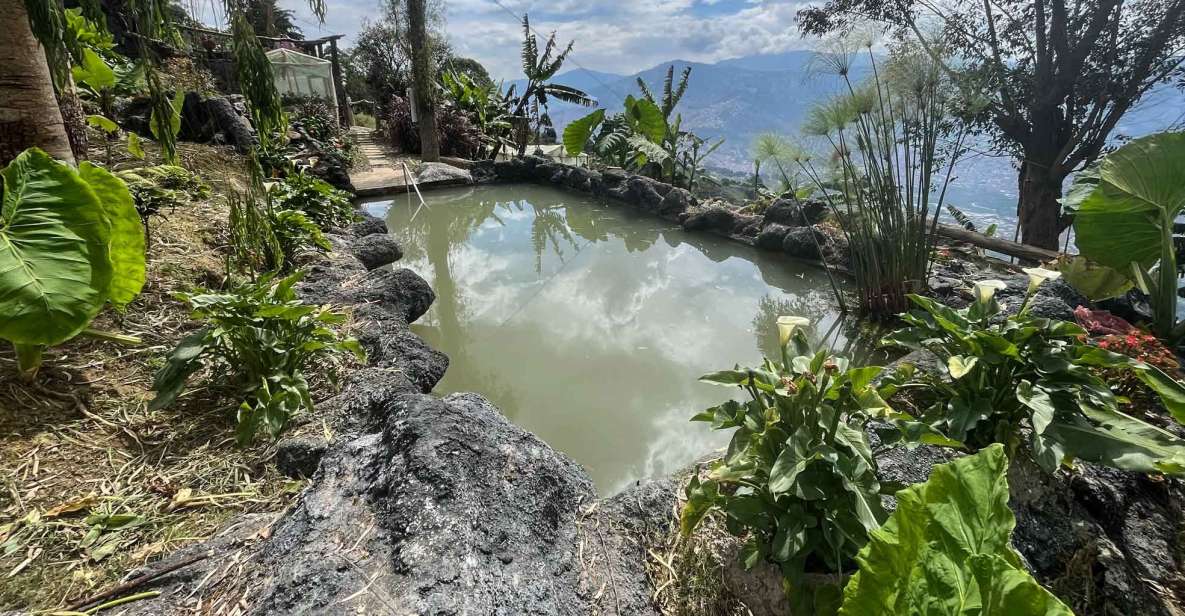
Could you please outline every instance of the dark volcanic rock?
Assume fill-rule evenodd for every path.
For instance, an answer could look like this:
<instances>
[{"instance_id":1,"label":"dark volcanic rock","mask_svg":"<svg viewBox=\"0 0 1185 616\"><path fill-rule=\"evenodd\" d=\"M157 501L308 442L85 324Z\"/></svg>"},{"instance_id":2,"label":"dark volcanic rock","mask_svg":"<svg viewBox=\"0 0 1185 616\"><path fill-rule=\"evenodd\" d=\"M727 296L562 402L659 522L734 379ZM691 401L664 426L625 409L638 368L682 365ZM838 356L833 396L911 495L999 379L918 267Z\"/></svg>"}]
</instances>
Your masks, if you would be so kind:
<instances>
[{"instance_id":1,"label":"dark volcanic rock","mask_svg":"<svg viewBox=\"0 0 1185 616\"><path fill-rule=\"evenodd\" d=\"M403 253L399 245L391 236L384 232L371 234L361 237L354 241L351 247L354 254L367 269L373 269L393 263L401 258Z\"/></svg>"},{"instance_id":2,"label":"dark volcanic rock","mask_svg":"<svg viewBox=\"0 0 1185 616\"><path fill-rule=\"evenodd\" d=\"M208 546L220 554L144 586L163 595L129 604L127 614L161 614L193 607L200 599L209 610L237 602L247 588L246 614L322 613L548 615L608 613L656 615L644 569L645 550L622 533L667 530L675 492L670 485L649 486L603 503L605 511L593 511L594 490L580 466L514 425L484 399L472 394L455 394L442 399L421 395L400 395L381 402L388 415L381 432L362 436L332 448L297 504L262 533L268 518L242 518L240 528ZM165 567L196 552L187 549L148 567L148 571ZM236 575L206 576L224 566L233 553Z\"/></svg>"},{"instance_id":3,"label":"dark volcanic rock","mask_svg":"<svg viewBox=\"0 0 1185 616\"><path fill-rule=\"evenodd\" d=\"M359 212L361 219L350 226L349 229L350 234L358 238L377 233L387 233L388 229L386 223L383 219L376 217L364 212Z\"/></svg>"},{"instance_id":4,"label":"dark volcanic rock","mask_svg":"<svg viewBox=\"0 0 1185 616\"><path fill-rule=\"evenodd\" d=\"M1059 279L1043 283L1032 299L1029 313L1035 316L1046 318L1070 321L1074 321L1073 310L1080 305L1088 305L1089 301L1064 280ZM1002 278L1007 287L998 292L996 296L1006 314L1011 314L1018 311L1023 302L1029 284L1027 275L1021 274Z\"/></svg>"},{"instance_id":5,"label":"dark volcanic rock","mask_svg":"<svg viewBox=\"0 0 1185 616\"><path fill-rule=\"evenodd\" d=\"M328 443L322 438L310 436L283 437L276 445L276 463L279 470L288 477L297 478L305 478L310 477L315 473L326 450Z\"/></svg>"},{"instance_id":6,"label":"dark volcanic rock","mask_svg":"<svg viewBox=\"0 0 1185 616\"><path fill-rule=\"evenodd\" d=\"M756 246L763 249L781 251L784 239L790 229L784 225L778 224L768 224L757 233L756 242Z\"/></svg>"},{"instance_id":7,"label":"dark volcanic rock","mask_svg":"<svg viewBox=\"0 0 1185 616\"><path fill-rule=\"evenodd\" d=\"M659 205L657 213L661 216L671 220L675 220L690 208L696 206L697 202L694 196L687 190L680 188L672 188L665 195Z\"/></svg>"},{"instance_id":8,"label":"dark volcanic rock","mask_svg":"<svg viewBox=\"0 0 1185 616\"><path fill-rule=\"evenodd\" d=\"M341 297L348 299L350 304L370 304L379 306L382 310L402 316L407 323L413 322L425 313L435 299L434 293L429 285L413 271L407 269L383 270L369 271L365 277L356 284L341 291Z\"/></svg>"},{"instance_id":9,"label":"dark volcanic rock","mask_svg":"<svg viewBox=\"0 0 1185 616\"><path fill-rule=\"evenodd\" d=\"M811 200L803 202L801 207L790 199L777 199L764 211L764 219L766 223L776 223L791 227L796 227L819 222L826 213L826 206L823 202Z\"/></svg>"},{"instance_id":10,"label":"dark volcanic rock","mask_svg":"<svg viewBox=\"0 0 1185 616\"><path fill-rule=\"evenodd\" d=\"M820 252L820 246L827 247L830 238L825 234L812 227L797 227L790 229L785 235L780 248L787 254L797 258L818 260L824 257Z\"/></svg>"},{"instance_id":11,"label":"dark volcanic rock","mask_svg":"<svg viewBox=\"0 0 1185 616\"><path fill-rule=\"evenodd\" d=\"M638 206L644 210L656 214L660 212L664 196L671 190L671 186L643 176L634 175L628 178L625 183L627 189L626 193L626 200Z\"/></svg>"},{"instance_id":12,"label":"dark volcanic rock","mask_svg":"<svg viewBox=\"0 0 1185 616\"><path fill-rule=\"evenodd\" d=\"M712 230L727 234L731 233L735 227L738 219L736 214L732 209L720 206L711 206L706 208L690 212L684 217L681 223L684 229L689 231L696 230Z\"/></svg>"}]
</instances>

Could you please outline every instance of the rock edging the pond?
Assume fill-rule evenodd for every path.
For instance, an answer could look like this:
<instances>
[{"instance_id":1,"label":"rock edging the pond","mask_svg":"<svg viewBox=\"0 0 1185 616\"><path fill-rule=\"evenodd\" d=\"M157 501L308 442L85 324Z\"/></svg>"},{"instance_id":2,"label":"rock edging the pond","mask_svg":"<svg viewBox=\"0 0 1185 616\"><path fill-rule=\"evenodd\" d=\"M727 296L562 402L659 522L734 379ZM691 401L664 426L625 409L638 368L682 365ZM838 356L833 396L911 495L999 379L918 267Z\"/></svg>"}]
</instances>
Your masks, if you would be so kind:
<instances>
[{"instance_id":1,"label":"rock edging the pond","mask_svg":"<svg viewBox=\"0 0 1185 616\"><path fill-rule=\"evenodd\" d=\"M668 533L677 501L671 482L651 482L600 501L581 466L506 419L494 406L477 394L453 394L442 399L427 395L447 367L447 357L424 344L407 326L423 314L434 299L431 288L414 272L377 265L376 252L395 259L399 250L374 250L380 221L366 219L350 229L327 233L336 250L309 266L298 291L307 302L330 303L352 310L356 334L369 354L369 364L351 374L341 394L320 404L314 420L327 422L336 438L286 437L279 445L279 459L292 473L311 475L309 485L289 510L275 515L250 514L237 517L215 537L178 551L130 575L131 579L199 559L136 588L136 593L155 589L162 594L127 604L125 614L153 615L215 612L238 604L248 614L345 613L406 614L656 614L645 568L647 556L639 536ZM355 254L374 256L365 265Z\"/></svg>"},{"instance_id":2,"label":"rock edging the pond","mask_svg":"<svg viewBox=\"0 0 1185 616\"><path fill-rule=\"evenodd\" d=\"M765 250L784 253L793 258L818 263L825 258L827 263L842 267L846 259L841 237L818 224L826 214L826 206L821 202L809 201L799 205L789 199L777 199L761 214L748 213L718 202L702 203L688 191L654 179L615 168L600 171L559 163L537 156L525 156L502 161L472 161L467 170L477 182L530 182L554 185L565 190L581 192L622 202L638 210L678 224L686 231L705 231ZM812 231L819 244L812 239Z\"/></svg>"}]
</instances>

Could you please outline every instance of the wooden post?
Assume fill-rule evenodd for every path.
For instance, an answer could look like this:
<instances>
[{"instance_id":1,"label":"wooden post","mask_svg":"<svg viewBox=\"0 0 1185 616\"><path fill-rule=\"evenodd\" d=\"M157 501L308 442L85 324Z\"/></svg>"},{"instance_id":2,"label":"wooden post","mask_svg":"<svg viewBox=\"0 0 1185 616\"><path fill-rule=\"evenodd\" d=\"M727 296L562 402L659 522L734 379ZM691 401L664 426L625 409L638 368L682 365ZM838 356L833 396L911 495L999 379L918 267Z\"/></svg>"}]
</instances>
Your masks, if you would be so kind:
<instances>
[{"instance_id":1,"label":"wooden post","mask_svg":"<svg viewBox=\"0 0 1185 616\"><path fill-rule=\"evenodd\" d=\"M348 130L353 124L353 116L342 78L337 42L336 37L329 40L330 46L330 52L334 82L335 93L337 101L340 121L343 129Z\"/></svg>"}]
</instances>

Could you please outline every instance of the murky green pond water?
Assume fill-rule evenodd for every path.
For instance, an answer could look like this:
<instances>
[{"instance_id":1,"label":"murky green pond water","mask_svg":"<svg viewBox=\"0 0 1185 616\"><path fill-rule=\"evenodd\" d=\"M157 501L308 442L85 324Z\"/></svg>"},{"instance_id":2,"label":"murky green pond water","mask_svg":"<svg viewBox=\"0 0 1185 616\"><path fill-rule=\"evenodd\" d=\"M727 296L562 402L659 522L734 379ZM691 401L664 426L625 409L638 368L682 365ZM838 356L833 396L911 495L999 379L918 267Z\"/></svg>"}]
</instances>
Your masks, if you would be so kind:
<instances>
[{"instance_id":1,"label":"murky green pond water","mask_svg":"<svg viewBox=\"0 0 1185 616\"><path fill-rule=\"evenodd\" d=\"M602 494L612 494L636 480L670 473L726 443L725 436L687 420L701 409L724 401L735 392L696 382L701 374L776 354L776 317L780 314L804 315L816 322L814 337L843 347L848 344L823 271L707 234L683 232L678 226L586 197L530 184L442 190L425 194L429 207L415 214L404 196L362 204L370 213L384 217L407 253L399 265L415 270L432 285L438 299L413 329L452 360L436 392L474 391L485 395L512 420L587 467Z\"/></svg>"}]
</instances>

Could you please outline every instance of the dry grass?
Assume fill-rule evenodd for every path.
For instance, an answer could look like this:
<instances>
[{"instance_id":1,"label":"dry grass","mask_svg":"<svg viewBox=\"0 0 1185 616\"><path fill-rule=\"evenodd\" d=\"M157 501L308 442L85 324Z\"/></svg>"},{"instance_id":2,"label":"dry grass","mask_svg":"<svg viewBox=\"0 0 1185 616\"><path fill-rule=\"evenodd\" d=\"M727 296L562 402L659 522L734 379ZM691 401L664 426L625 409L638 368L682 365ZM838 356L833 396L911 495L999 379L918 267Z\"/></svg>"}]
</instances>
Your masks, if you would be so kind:
<instances>
[{"instance_id":1,"label":"dry grass","mask_svg":"<svg viewBox=\"0 0 1185 616\"><path fill-rule=\"evenodd\" d=\"M227 209L221 193L245 185L243 160L228 149L181 143L181 163L214 187L211 199L183 205L153 221L146 288L123 315L107 310L93 324L96 328L141 337L142 345L130 346L80 337L48 351L38 380L33 386L16 379L13 356L6 344L0 356L0 609L56 609L111 585L130 570L179 547L207 537L233 514L283 509L303 484L283 478L271 463L273 448L264 442L243 450L233 442L233 407L238 404L201 383L218 383L218 374L195 382L172 409L148 412L152 376L179 339L195 327L173 293L219 284L223 276ZM125 160L117 168L141 164Z\"/></svg>"},{"instance_id":2,"label":"dry grass","mask_svg":"<svg viewBox=\"0 0 1185 616\"><path fill-rule=\"evenodd\" d=\"M689 536L684 537L676 526L668 536L660 537L655 547L649 550L650 557L646 564L651 584L655 589L654 602L664 616L751 616L750 612L727 588L724 577L726 554L734 554L738 539L728 533L718 515L708 514ZM673 478L680 489L690 480L690 472ZM681 511L684 501L680 497L679 506Z\"/></svg>"}]
</instances>

